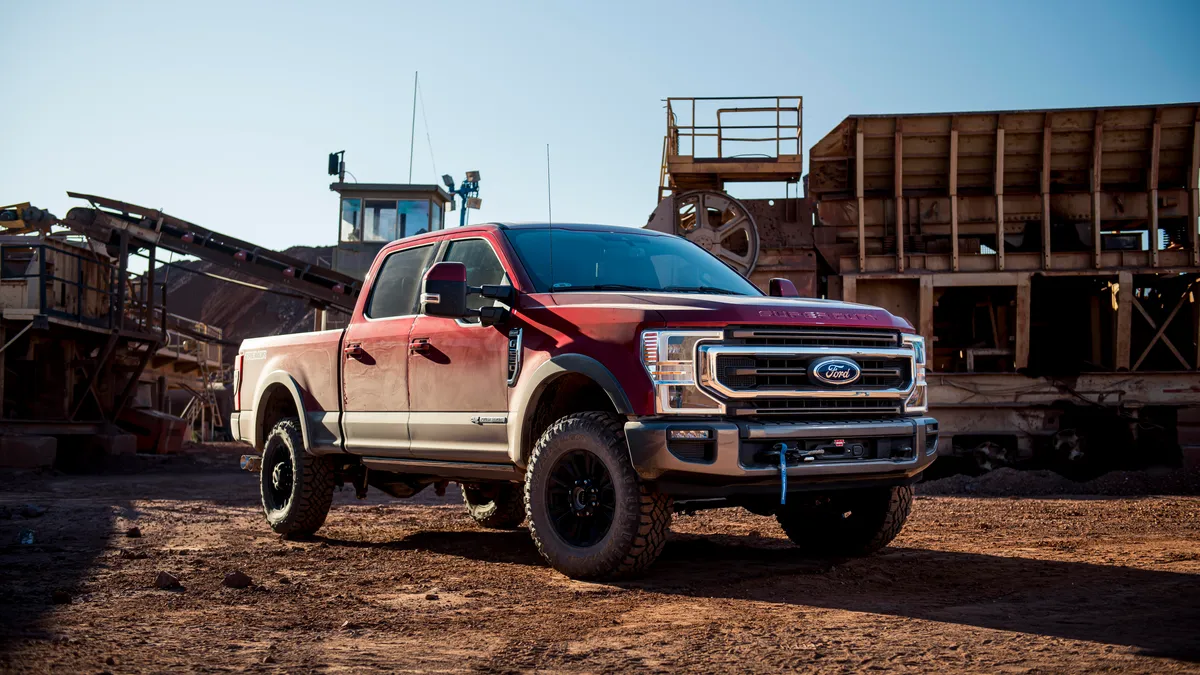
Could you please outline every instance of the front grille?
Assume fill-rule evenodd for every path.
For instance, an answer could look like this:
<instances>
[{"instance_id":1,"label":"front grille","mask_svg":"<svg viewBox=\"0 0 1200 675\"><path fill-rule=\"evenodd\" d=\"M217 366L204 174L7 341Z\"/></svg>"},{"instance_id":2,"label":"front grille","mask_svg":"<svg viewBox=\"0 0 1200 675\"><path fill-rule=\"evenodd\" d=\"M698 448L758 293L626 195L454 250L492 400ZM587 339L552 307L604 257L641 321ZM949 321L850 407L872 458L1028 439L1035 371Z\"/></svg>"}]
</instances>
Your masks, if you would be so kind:
<instances>
[{"instance_id":1,"label":"front grille","mask_svg":"<svg viewBox=\"0 0 1200 675\"><path fill-rule=\"evenodd\" d=\"M732 327L725 330L724 344L735 345L758 345L781 346L894 348L901 346L901 339L898 331L885 329L868 329L784 328L762 327Z\"/></svg>"},{"instance_id":2,"label":"front grille","mask_svg":"<svg viewBox=\"0 0 1200 675\"><path fill-rule=\"evenodd\" d=\"M781 357L757 354L752 356L740 355L718 355L716 362L716 379L730 389L741 391L765 391L778 390L801 391L821 391L829 388L812 383L807 376L809 363L821 355ZM855 359L862 369L862 374L858 381L844 388L857 390L873 390L902 389L908 386L910 360L903 358Z\"/></svg>"},{"instance_id":3,"label":"front grille","mask_svg":"<svg viewBox=\"0 0 1200 675\"><path fill-rule=\"evenodd\" d=\"M842 398L820 397L818 398L757 398L730 405L729 410L733 415L759 417L767 416L780 417L832 417L850 415L900 415L902 399L896 398Z\"/></svg>"}]
</instances>

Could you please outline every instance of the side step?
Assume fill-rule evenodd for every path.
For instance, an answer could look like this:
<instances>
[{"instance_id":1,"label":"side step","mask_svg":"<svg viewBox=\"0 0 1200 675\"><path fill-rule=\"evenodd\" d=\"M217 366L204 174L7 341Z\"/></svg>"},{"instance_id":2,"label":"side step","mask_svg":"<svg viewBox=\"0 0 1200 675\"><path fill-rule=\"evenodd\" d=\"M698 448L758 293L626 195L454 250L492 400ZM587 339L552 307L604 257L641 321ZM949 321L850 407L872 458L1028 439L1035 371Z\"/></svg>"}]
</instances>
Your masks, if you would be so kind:
<instances>
[{"instance_id":1,"label":"side step","mask_svg":"<svg viewBox=\"0 0 1200 675\"><path fill-rule=\"evenodd\" d=\"M390 472L429 475L451 478L472 478L492 480L520 481L523 475L513 464L504 464L469 462L454 462L399 458L363 457L360 462L369 469Z\"/></svg>"}]
</instances>

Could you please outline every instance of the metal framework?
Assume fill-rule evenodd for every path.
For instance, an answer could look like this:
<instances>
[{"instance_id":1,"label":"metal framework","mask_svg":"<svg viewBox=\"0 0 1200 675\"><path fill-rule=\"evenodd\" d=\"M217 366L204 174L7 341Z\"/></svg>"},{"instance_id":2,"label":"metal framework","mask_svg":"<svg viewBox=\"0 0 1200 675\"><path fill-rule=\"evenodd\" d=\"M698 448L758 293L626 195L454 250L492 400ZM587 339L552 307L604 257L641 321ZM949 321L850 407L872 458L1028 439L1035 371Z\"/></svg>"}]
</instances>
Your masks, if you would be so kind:
<instances>
[{"instance_id":1,"label":"metal framework","mask_svg":"<svg viewBox=\"0 0 1200 675\"><path fill-rule=\"evenodd\" d=\"M87 200L93 208L74 208L60 224L102 242L111 242L116 233L124 233L143 246L155 246L230 268L302 296L318 307L333 307L347 312L352 311L362 282L354 278L180 219L157 210L98 196L67 192L72 197Z\"/></svg>"},{"instance_id":2,"label":"metal framework","mask_svg":"<svg viewBox=\"0 0 1200 675\"><path fill-rule=\"evenodd\" d=\"M758 182L798 182L802 173L802 96L773 96L769 97L674 97L666 99L667 129L664 139L658 199L686 190L723 190L726 181Z\"/></svg>"}]
</instances>

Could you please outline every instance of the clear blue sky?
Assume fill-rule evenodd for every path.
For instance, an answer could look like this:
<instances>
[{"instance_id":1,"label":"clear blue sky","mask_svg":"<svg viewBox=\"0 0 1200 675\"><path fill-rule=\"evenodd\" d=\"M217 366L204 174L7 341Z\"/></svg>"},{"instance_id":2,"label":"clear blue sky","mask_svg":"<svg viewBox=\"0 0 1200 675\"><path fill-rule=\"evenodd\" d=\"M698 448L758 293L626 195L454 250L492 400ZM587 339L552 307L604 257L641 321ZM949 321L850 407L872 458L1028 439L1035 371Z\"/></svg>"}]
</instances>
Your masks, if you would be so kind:
<instances>
[{"instance_id":1,"label":"clear blue sky","mask_svg":"<svg viewBox=\"0 0 1200 675\"><path fill-rule=\"evenodd\" d=\"M413 71L419 70L437 172L433 168L419 108L413 181L434 182L438 174L481 170L484 207L472 220L538 220L546 217L545 143L552 144L555 220L642 225L655 204L666 96L804 95L805 151L848 114L1148 104L1200 100L1200 1L1169 2L663 2L529 3L335 2L71 2L0 0L0 203L30 200L63 216L72 203L65 190L91 192L149 206L273 247L333 243L337 202L324 171L327 152L346 149L348 166L361 182L403 182L407 179Z\"/></svg>"}]
</instances>

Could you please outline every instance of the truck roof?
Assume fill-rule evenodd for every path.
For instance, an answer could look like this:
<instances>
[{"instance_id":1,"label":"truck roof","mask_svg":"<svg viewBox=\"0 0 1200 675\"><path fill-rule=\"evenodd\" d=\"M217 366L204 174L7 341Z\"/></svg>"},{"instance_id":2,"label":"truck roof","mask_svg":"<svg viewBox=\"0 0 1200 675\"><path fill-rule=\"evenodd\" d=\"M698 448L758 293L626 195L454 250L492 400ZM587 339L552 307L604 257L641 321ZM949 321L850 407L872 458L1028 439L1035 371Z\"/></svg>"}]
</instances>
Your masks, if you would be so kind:
<instances>
[{"instance_id":1,"label":"truck roof","mask_svg":"<svg viewBox=\"0 0 1200 675\"><path fill-rule=\"evenodd\" d=\"M577 223L511 222L490 222L464 227L448 228L409 237L391 242L390 246L401 241L406 243L428 239L436 239L447 234L461 232L479 232L499 230L554 229L578 231L621 232L649 236L673 236L668 234L633 226Z\"/></svg>"}]
</instances>

